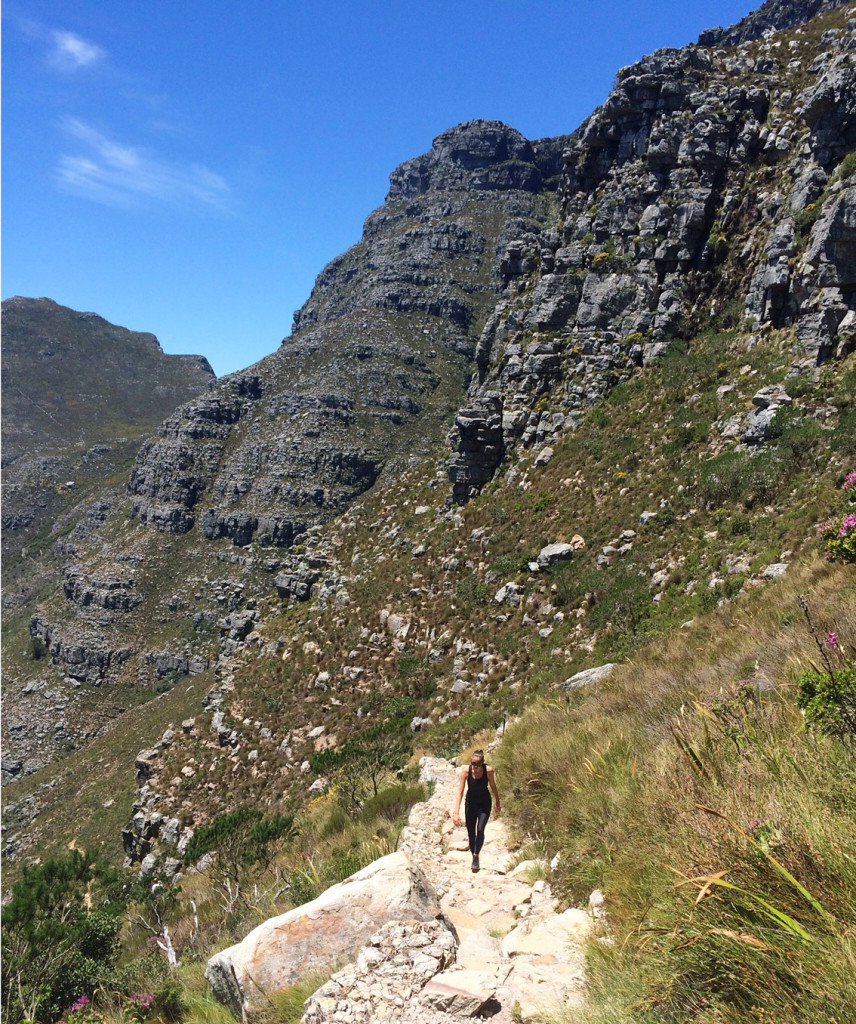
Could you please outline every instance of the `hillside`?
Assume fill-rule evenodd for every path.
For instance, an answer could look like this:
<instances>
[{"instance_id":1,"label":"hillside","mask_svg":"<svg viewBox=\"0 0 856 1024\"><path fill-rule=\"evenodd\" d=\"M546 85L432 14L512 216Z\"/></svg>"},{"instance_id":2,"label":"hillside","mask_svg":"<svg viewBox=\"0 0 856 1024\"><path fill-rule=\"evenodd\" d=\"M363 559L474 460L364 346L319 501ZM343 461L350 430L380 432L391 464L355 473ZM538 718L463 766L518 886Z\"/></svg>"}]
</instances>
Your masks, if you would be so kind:
<instances>
[{"instance_id":1,"label":"hillside","mask_svg":"<svg viewBox=\"0 0 856 1024\"><path fill-rule=\"evenodd\" d=\"M56 520L118 471L123 472L142 441L180 403L205 390L215 377L204 357L166 355L155 337L113 325L96 314L78 312L46 299L13 298L2 302L2 415L4 589L8 598L22 547L41 547Z\"/></svg>"},{"instance_id":2,"label":"hillside","mask_svg":"<svg viewBox=\"0 0 856 1024\"><path fill-rule=\"evenodd\" d=\"M392 176L387 203L366 220L362 241L323 270L306 305L295 316L295 331L275 353L245 371L223 379L196 400L180 406L138 450L125 495L98 502L80 523L71 516L58 518L46 540L47 560L32 568L13 622L4 623L4 694L13 732L4 731L4 748L19 771L30 772L89 739L112 720L116 711L100 719L101 685L119 686L110 707L127 707L188 675L214 668L219 617L268 597L301 562L285 551L310 527L330 519L379 479L441 443L450 416L462 399L475 344L501 281L496 253L520 232L534 232L552 216L562 139L533 144L498 122L478 121L442 133L429 154L403 165ZM53 692L57 676L65 680L61 722L42 719L34 692Z\"/></svg>"},{"instance_id":3,"label":"hillside","mask_svg":"<svg viewBox=\"0 0 856 1024\"><path fill-rule=\"evenodd\" d=\"M2 436L4 467L21 458L72 446L84 448L113 437L150 431L181 402L206 389L214 374L204 357L165 355L154 335L132 331L113 325L94 313L81 313L46 299L10 298L2 303L2 331L3 413Z\"/></svg>"},{"instance_id":4,"label":"hillside","mask_svg":"<svg viewBox=\"0 0 856 1024\"><path fill-rule=\"evenodd\" d=\"M361 241L323 270L280 350L175 410L138 452L133 469L97 515L67 517L47 536L38 581L4 629L4 746L20 764L3 795L7 870L77 842L119 861L119 824L127 867L184 888L172 935L205 955L242 937L259 919L307 899L395 846L400 810L419 796L382 798L395 773L422 753L455 758L504 734L494 758L514 821L511 844L552 864L550 886L571 907L601 890L613 942L590 945L588 1022L843 1020L852 1005L854 806L852 683L856 619L852 507L856 453L856 92L854 13L842 4L769 1L737 26L620 69L608 100L567 137L531 142L498 121L460 124L392 173L386 203L367 218ZM280 829L276 852L223 870L226 828L251 814ZM217 833L222 857L194 873L206 839ZM190 897L202 919L191 926Z\"/></svg>"}]
</instances>

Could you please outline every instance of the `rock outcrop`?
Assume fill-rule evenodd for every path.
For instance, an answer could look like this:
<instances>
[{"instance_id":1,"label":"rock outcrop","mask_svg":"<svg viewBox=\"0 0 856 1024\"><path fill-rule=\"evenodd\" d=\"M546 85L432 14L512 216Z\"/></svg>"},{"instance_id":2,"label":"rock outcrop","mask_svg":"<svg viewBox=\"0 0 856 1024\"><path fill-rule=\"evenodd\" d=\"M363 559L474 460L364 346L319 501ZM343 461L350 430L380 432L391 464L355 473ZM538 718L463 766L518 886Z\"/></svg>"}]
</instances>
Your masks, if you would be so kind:
<instances>
[{"instance_id":1,"label":"rock outcrop","mask_svg":"<svg viewBox=\"0 0 856 1024\"><path fill-rule=\"evenodd\" d=\"M362 241L322 271L306 304L294 314L294 331L277 352L250 371L227 378L203 400L184 406L161 426L160 438L141 449L130 484L134 516L164 531L183 534L197 525L208 540L227 538L240 547L253 541L287 547L311 524L329 518L375 482L387 462L403 455L396 442L398 429L431 416L437 398L473 351L473 339L500 286L500 256L513 233L541 226L547 207L543 194L554 182L560 168L561 139L531 143L500 121L472 121L440 134L428 154L407 162L392 173L386 203L366 219Z\"/></svg>"},{"instance_id":2,"label":"rock outcrop","mask_svg":"<svg viewBox=\"0 0 856 1024\"><path fill-rule=\"evenodd\" d=\"M784 0L766 0L761 6L732 26L725 29L719 27L705 30L700 36L698 42L702 46L734 46L754 40L766 34L794 27L803 24L818 15L845 5L850 0Z\"/></svg>"},{"instance_id":3,"label":"rock outcrop","mask_svg":"<svg viewBox=\"0 0 856 1024\"><path fill-rule=\"evenodd\" d=\"M439 916L440 910L436 895L420 870L402 853L394 853L375 862L311 902L270 920L253 930L240 944L228 948L209 960L206 975L217 998L248 1022L267 1001L266 993L287 987L311 968L352 959L383 923L413 920L430 921Z\"/></svg>"},{"instance_id":4,"label":"rock outcrop","mask_svg":"<svg viewBox=\"0 0 856 1024\"><path fill-rule=\"evenodd\" d=\"M478 371L452 437L451 498L458 503L480 490L506 452L557 439L619 382L707 323L739 322L796 330L795 372L806 372L853 347L856 315L853 165L843 158L853 149L856 118L852 56L854 22L824 33L818 44L798 29L786 52L766 28L798 24L818 11L834 10L835 3L780 4L771 0L736 30L734 51L695 45L676 50L660 50L619 71L617 84L603 105L583 123L562 153L561 212L555 227L510 242L503 265L505 289L475 349ZM501 430L487 429L487 409L501 418Z\"/></svg>"}]
</instances>

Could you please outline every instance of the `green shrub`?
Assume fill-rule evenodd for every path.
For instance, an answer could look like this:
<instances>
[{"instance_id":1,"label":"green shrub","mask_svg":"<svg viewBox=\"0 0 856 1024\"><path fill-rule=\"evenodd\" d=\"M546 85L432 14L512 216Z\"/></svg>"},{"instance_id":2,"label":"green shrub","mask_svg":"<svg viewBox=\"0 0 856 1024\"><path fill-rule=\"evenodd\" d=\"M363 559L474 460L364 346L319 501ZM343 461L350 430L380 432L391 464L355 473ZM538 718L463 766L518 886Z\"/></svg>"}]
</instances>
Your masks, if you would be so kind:
<instances>
[{"instance_id":1,"label":"green shrub","mask_svg":"<svg viewBox=\"0 0 856 1024\"><path fill-rule=\"evenodd\" d=\"M460 599L465 606L478 606L486 604L488 600L488 587L474 574L463 577L456 583L456 597Z\"/></svg>"},{"instance_id":2,"label":"green shrub","mask_svg":"<svg viewBox=\"0 0 856 1024\"><path fill-rule=\"evenodd\" d=\"M152 1005L152 1012L168 1024L177 1024L184 1019L189 1009L184 1000L184 991L178 980L174 978L169 978L153 993L154 997Z\"/></svg>"},{"instance_id":3,"label":"green shrub","mask_svg":"<svg viewBox=\"0 0 856 1024\"><path fill-rule=\"evenodd\" d=\"M376 796L372 797L365 802L360 815L361 819L369 822L377 818L382 818L394 823L407 814L409 810L413 805L426 799L426 788L420 784L415 785L398 785L381 789Z\"/></svg>"},{"instance_id":4,"label":"green shrub","mask_svg":"<svg viewBox=\"0 0 856 1024\"><path fill-rule=\"evenodd\" d=\"M745 451L729 451L701 464L698 469L696 487L699 499L709 508L738 503L748 508L768 500L777 492L782 480L782 467L780 462L772 453L762 452L755 454Z\"/></svg>"},{"instance_id":5,"label":"green shrub","mask_svg":"<svg viewBox=\"0 0 856 1024\"><path fill-rule=\"evenodd\" d=\"M521 566L520 559L510 555L502 555L491 563L489 570L501 578L515 573L519 571Z\"/></svg>"},{"instance_id":6,"label":"green shrub","mask_svg":"<svg viewBox=\"0 0 856 1024\"><path fill-rule=\"evenodd\" d=\"M258 808L240 807L236 811L217 816L211 823L196 830L185 852L185 863L194 863L208 852L215 851L232 861L236 869L241 863L246 865L267 860L270 844L279 839L293 834L293 816L277 814L266 820Z\"/></svg>"},{"instance_id":7,"label":"green shrub","mask_svg":"<svg viewBox=\"0 0 856 1024\"><path fill-rule=\"evenodd\" d=\"M423 659L416 655L409 653L399 654L398 661L398 674L403 678L408 678L417 672L424 664Z\"/></svg>"},{"instance_id":8,"label":"green shrub","mask_svg":"<svg viewBox=\"0 0 856 1024\"><path fill-rule=\"evenodd\" d=\"M93 854L76 851L24 868L20 879L13 884L10 899L4 908L2 923L2 1002L4 1018L13 1024L27 1020L54 1021L80 996L91 996L98 986L107 983L119 953L118 935L125 901L118 872L101 865Z\"/></svg>"},{"instance_id":9,"label":"green shrub","mask_svg":"<svg viewBox=\"0 0 856 1024\"><path fill-rule=\"evenodd\" d=\"M639 629L642 622L650 613L652 606L651 596L648 591L647 576L641 575L637 567L632 563L621 563L608 570L603 571L601 575L601 584L595 591L595 602L589 613L589 620L592 626L599 629L610 623L614 630L635 634Z\"/></svg>"},{"instance_id":10,"label":"green shrub","mask_svg":"<svg viewBox=\"0 0 856 1024\"><path fill-rule=\"evenodd\" d=\"M532 509L537 514L544 512L554 504L554 495L548 490L541 490L532 503Z\"/></svg>"},{"instance_id":11,"label":"green shrub","mask_svg":"<svg viewBox=\"0 0 856 1024\"><path fill-rule=\"evenodd\" d=\"M793 407L781 407L775 414L770 425L769 439L782 453L787 463L797 467L804 467L826 444L826 433L815 419L805 416L801 410Z\"/></svg>"},{"instance_id":12,"label":"green shrub","mask_svg":"<svg viewBox=\"0 0 856 1024\"><path fill-rule=\"evenodd\" d=\"M803 712L807 726L825 734L832 735L851 743L856 737L856 667L850 666L836 670L824 671L814 669L800 675L797 705Z\"/></svg>"},{"instance_id":13,"label":"green shrub","mask_svg":"<svg viewBox=\"0 0 856 1024\"><path fill-rule=\"evenodd\" d=\"M256 808L242 807L235 811L217 816L210 824L202 826L196 830L187 848L184 859L186 864L194 863L207 853L216 849L237 830L242 829L249 824L254 824L262 818L262 812Z\"/></svg>"}]
</instances>

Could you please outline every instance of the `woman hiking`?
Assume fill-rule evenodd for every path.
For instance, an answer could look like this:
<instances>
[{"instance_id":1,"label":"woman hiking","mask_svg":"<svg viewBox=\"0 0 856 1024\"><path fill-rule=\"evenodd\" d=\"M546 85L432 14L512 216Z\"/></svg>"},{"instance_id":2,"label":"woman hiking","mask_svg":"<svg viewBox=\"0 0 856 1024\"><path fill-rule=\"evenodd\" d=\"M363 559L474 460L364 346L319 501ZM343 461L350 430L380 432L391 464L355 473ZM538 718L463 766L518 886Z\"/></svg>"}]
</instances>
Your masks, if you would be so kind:
<instances>
[{"instance_id":1,"label":"woman hiking","mask_svg":"<svg viewBox=\"0 0 856 1024\"><path fill-rule=\"evenodd\" d=\"M456 805L451 818L456 826L460 825L460 807L466 785L467 791L465 807L465 818L469 841L469 848L472 855L472 872L480 871L479 854L483 844L485 828L492 809L491 791L495 797L497 814L501 813L501 805L494 778L494 769L486 765L484 751L479 749L473 752L469 764L459 769L459 786Z\"/></svg>"}]
</instances>

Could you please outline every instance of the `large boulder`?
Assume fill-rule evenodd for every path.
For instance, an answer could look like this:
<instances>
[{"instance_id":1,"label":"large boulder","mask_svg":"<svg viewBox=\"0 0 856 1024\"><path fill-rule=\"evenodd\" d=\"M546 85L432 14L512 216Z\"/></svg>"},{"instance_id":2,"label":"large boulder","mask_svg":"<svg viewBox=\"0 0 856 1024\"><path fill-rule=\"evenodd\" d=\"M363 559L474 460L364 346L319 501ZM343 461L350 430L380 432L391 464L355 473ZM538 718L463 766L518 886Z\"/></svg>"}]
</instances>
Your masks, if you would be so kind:
<instances>
[{"instance_id":1,"label":"large boulder","mask_svg":"<svg viewBox=\"0 0 856 1024\"><path fill-rule=\"evenodd\" d=\"M378 860L344 881L328 889L313 901L270 919L256 928L241 942L222 951L210 959L205 974L215 996L245 1022L249 1022L268 1005L268 995L293 985L307 970L353 961L360 949L383 924L390 921L431 920L441 916L439 900L429 882L404 853L396 852Z\"/></svg>"}]
</instances>

